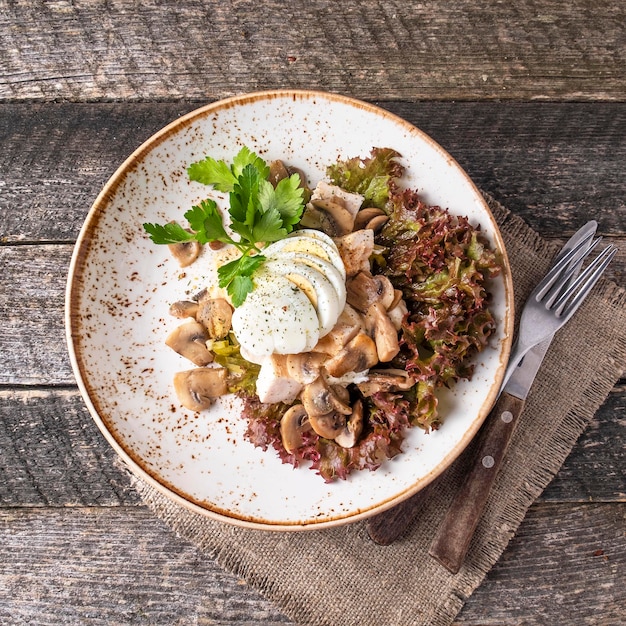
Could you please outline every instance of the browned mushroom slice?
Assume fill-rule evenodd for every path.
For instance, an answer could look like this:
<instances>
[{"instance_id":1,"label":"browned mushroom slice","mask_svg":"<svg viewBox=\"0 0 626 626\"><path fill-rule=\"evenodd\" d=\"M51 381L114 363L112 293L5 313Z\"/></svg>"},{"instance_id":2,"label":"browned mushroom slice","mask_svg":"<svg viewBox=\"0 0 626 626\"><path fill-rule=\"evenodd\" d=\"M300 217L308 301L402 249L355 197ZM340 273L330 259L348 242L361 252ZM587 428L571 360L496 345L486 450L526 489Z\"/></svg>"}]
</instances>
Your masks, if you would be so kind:
<instances>
[{"instance_id":1,"label":"browned mushroom slice","mask_svg":"<svg viewBox=\"0 0 626 626\"><path fill-rule=\"evenodd\" d=\"M213 355L206 346L206 342L209 338L206 328L201 324L195 321L189 321L179 326L170 333L165 341L166 345L171 348L179 354L193 362L195 365L202 366L209 364L213 361Z\"/></svg>"},{"instance_id":2,"label":"browned mushroom slice","mask_svg":"<svg viewBox=\"0 0 626 626\"><path fill-rule=\"evenodd\" d=\"M400 391L407 390L414 386L415 382L406 371L398 369L390 368L388 369L373 369L369 371L367 381L362 382L357 385L362 394L367 397L379 392Z\"/></svg>"},{"instance_id":3,"label":"browned mushroom slice","mask_svg":"<svg viewBox=\"0 0 626 626\"><path fill-rule=\"evenodd\" d=\"M377 364L379 359L376 345L373 339L363 332L359 332L337 355L325 362L325 370L332 376L338 378L350 372L361 372L370 368Z\"/></svg>"},{"instance_id":4,"label":"browned mushroom slice","mask_svg":"<svg viewBox=\"0 0 626 626\"><path fill-rule=\"evenodd\" d=\"M303 445L303 433L311 429L311 425L305 409L303 405L298 404L289 408L282 417L280 423L280 427L281 439L285 450L289 453Z\"/></svg>"},{"instance_id":5,"label":"browned mushroom slice","mask_svg":"<svg viewBox=\"0 0 626 626\"><path fill-rule=\"evenodd\" d=\"M223 368L209 368L199 367L194 369L175 373L174 378L174 389L181 404L192 411L201 411L209 408L215 398L222 396L228 392L227 379L227 371Z\"/></svg>"},{"instance_id":6,"label":"browned mushroom slice","mask_svg":"<svg viewBox=\"0 0 626 626\"><path fill-rule=\"evenodd\" d=\"M196 320L206 328L211 339L222 339L227 336L231 328L232 317L233 309L227 300L220 298L214 298L204 297L199 300L196 316Z\"/></svg>"},{"instance_id":7,"label":"browned mushroom slice","mask_svg":"<svg viewBox=\"0 0 626 626\"><path fill-rule=\"evenodd\" d=\"M380 275L375 275L374 280L378 286L379 301L385 309L389 308L395 299L395 290L392 283L387 277Z\"/></svg>"},{"instance_id":8,"label":"browned mushroom slice","mask_svg":"<svg viewBox=\"0 0 626 626\"><path fill-rule=\"evenodd\" d=\"M366 229L370 230L374 232L378 232L389 220L389 216L385 215L381 215L373 218L366 224Z\"/></svg>"},{"instance_id":9,"label":"browned mushroom slice","mask_svg":"<svg viewBox=\"0 0 626 626\"><path fill-rule=\"evenodd\" d=\"M286 355L286 368L289 376L303 385L307 385L315 381L320 375L320 370L323 364L326 360L326 355L318 352L310 352L297 354Z\"/></svg>"},{"instance_id":10,"label":"browned mushroom slice","mask_svg":"<svg viewBox=\"0 0 626 626\"><path fill-rule=\"evenodd\" d=\"M369 307L365 318L366 328L375 341L379 360L382 362L387 362L393 359L399 352L399 343L397 331L381 302L376 302Z\"/></svg>"},{"instance_id":11,"label":"browned mushroom slice","mask_svg":"<svg viewBox=\"0 0 626 626\"><path fill-rule=\"evenodd\" d=\"M393 302L395 295L393 286L389 279L384 276L380 275L373 276L368 272L361 271L347 281L346 287L347 293L347 302L356 309L365 313L374 302L381 302L385 309Z\"/></svg>"},{"instance_id":12,"label":"browned mushroom slice","mask_svg":"<svg viewBox=\"0 0 626 626\"><path fill-rule=\"evenodd\" d=\"M346 424L346 419L345 415L335 412L331 412L324 415L309 416L309 421L316 434L327 439L334 439L342 433Z\"/></svg>"},{"instance_id":13,"label":"browned mushroom slice","mask_svg":"<svg viewBox=\"0 0 626 626\"><path fill-rule=\"evenodd\" d=\"M394 289L394 297L389 307L388 306L388 310L392 309L399 304L402 299L403 301L403 293L402 291L398 289Z\"/></svg>"},{"instance_id":14,"label":"browned mushroom slice","mask_svg":"<svg viewBox=\"0 0 626 626\"><path fill-rule=\"evenodd\" d=\"M352 411L351 407L339 397L334 389L329 386L323 376L319 376L313 383L305 386L300 397L310 419L333 412L337 412L344 415L349 415Z\"/></svg>"},{"instance_id":15,"label":"browned mushroom slice","mask_svg":"<svg viewBox=\"0 0 626 626\"><path fill-rule=\"evenodd\" d=\"M356 445L363 430L363 405L360 399L354 402L352 413L348 419L341 433L334 439L337 444L345 448L351 448Z\"/></svg>"},{"instance_id":16,"label":"browned mushroom slice","mask_svg":"<svg viewBox=\"0 0 626 626\"><path fill-rule=\"evenodd\" d=\"M193 301L177 301L171 305L169 309L169 313L173 316L180 319L186 318L188 317L195 318L196 314L198 310L198 303Z\"/></svg>"},{"instance_id":17,"label":"browned mushroom slice","mask_svg":"<svg viewBox=\"0 0 626 626\"><path fill-rule=\"evenodd\" d=\"M354 224L354 218L348 210L341 204L332 200L318 199L312 199L307 205L299 223L306 228L312 228L321 230L332 237L338 237L351 232Z\"/></svg>"},{"instance_id":18,"label":"browned mushroom slice","mask_svg":"<svg viewBox=\"0 0 626 626\"><path fill-rule=\"evenodd\" d=\"M268 181L275 187L282 180L289 177L289 172L283 161L279 160L273 160L269 165L269 176Z\"/></svg>"},{"instance_id":19,"label":"browned mushroom slice","mask_svg":"<svg viewBox=\"0 0 626 626\"><path fill-rule=\"evenodd\" d=\"M370 257L374 249L374 234L372 230L359 230L334 239L334 240L344 264L347 276L352 276L361 271L369 272L370 268Z\"/></svg>"},{"instance_id":20,"label":"browned mushroom slice","mask_svg":"<svg viewBox=\"0 0 626 626\"><path fill-rule=\"evenodd\" d=\"M186 267L192 264L199 256L201 249L201 244L195 240L172 244L168 244L168 247L173 256L181 267Z\"/></svg>"},{"instance_id":21,"label":"browned mushroom slice","mask_svg":"<svg viewBox=\"0 0 626 626\"><path fill-rule=\"evenodd\" d=\"M376 207L363 207L357 214L355 219L354 230L358 230L366 228L368 224L375 218L382 216L387 216L383 210Z\"/></svg>"}]
</instances>

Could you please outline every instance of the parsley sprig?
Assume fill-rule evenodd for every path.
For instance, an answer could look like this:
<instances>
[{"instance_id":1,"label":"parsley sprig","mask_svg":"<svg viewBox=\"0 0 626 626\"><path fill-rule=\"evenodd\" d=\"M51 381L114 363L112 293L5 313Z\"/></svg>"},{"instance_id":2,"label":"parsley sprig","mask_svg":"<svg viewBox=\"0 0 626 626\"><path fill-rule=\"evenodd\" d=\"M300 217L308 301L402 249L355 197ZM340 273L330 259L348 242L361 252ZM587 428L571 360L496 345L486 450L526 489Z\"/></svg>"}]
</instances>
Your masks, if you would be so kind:
<instances>
[{"instance_id":1,"label":"parsley sprig","mask_svg":"<svg viewBox=\"0 0 626 626\"><path fill-rule=\"evenodd\" d=\"M304 193L298 173L283 179L274 187L268 180L270 170L266 162L244 146L230 164L210 157L190 165L187 170L190 180L211 186L218 191L229 194L230 229L240 237L236 241L226 231L216 202L211 199L204 200L183 215L189 224L189 230L174 222L163 225L147 223L142 225L153 242L159 244L172 244L195 240L202 244L217 241L235 246L241 253L240 257L218 268L219 287L226 288L234 306L241 305L254 286L252 276L265 260L260 244L273 242L285 238L300 220L304 207Z\"/></svg>"}]
</instances>

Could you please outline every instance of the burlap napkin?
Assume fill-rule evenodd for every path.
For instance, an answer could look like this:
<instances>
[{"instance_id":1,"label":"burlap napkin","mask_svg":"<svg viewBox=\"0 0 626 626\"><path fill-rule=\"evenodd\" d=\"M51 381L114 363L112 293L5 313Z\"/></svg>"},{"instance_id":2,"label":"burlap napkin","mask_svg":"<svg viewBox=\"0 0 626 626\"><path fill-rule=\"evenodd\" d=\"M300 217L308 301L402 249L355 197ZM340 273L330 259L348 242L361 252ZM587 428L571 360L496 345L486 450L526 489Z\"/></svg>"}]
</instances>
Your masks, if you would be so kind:
<instances>
[{"instance_id":1,"label":"burlap napkin","mask_svg":"<svg viewBox=\"0 0 626 626\"><path fill-rule=\"evenodd\" d=\"M400 540L388 547L377 546L369 539L363 522L328 530L299 533L278 533L253 531L219 523L182 508L140 481L136 486L147 505L178 534L195 544L209 556L259 590L298 624L314 626L433 626L450 624L505 548L524 517L529 506L553 478L576 441L621 374L626 360L626 291L605 280L568 324L557 334L536 382L470 549L466 562L458 574L453 576L426 554L434 532L459 484L471 452L471 445L433 489L416 522ZM546 270L557 248L541 239L536 233L491 198L487 198L503 235L512 266L517 311L534 285Z\"/></svg>"}]
</instances>

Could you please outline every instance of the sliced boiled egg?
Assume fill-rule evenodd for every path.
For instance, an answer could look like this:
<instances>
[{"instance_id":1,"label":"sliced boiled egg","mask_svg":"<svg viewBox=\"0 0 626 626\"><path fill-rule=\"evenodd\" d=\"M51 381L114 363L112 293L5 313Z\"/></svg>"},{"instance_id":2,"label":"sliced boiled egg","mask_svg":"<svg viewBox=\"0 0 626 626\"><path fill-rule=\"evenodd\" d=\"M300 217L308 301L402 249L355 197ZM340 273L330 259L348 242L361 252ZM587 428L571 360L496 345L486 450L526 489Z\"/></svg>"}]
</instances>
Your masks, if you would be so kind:
<instances>
[{"instance_id":1,"label":"sliced boiled egg","mask_svg":"<svg viewBox=\"0 0 626 626\"><path fill-rule=\"evenodd\" d=\"M242 355L250 361L260 364L271 354L293 354L310 351L318 341L320 324L316 308L304 292L286 277L263 269L254 276L254 289L247 296L243 304L235 309L232 319L232 327L241 346Z\"/></svg>"},{"instance_id":2,"label":"sliced boiled egg","mask_svg":"<svg viewBox=\"0 0 626 626\"><path fill-rule=\"evenodd\" d=\"M346 295L346 285L345 280L342 274L335 265L313 254L302 252L284 252L271 258L278 258L285 261L302 263L311 266L319 271L331 282L337 293L340 300L345 303Z\"/></svg>"},{"instance_id":3,"label":"sliced boiled egg","mask_svg":"<svg viewBox=\"0 0 626 626\"><path fill-rule=\"evenodd\" d=\"M307 230L297 231L298 235L291 235L286 238L273 243L263 250L263 255L269 258L285 252L301 252L314 255L334 265L342 275L345 281L345 270L343 262L336 245L331 238L320 232L325 238L318 238L309 233L319 232L307 228Z\"/></svg>"},{"instance_id":4,"label":"sliced boiled egg","mask_svg":"<svg viewBox=\"0 0 626 626\"><path fill-rule=\"evenodd\" d=\"M319 270L309 265L296 260L288 260L280 258L274 258L266 262L264 267L265 271L283 276L293 283L305 294L316 309L320 327L319 332L320 336L327 334L334 326L345 304L345 299L341 301L337 292L331 281Z\"/></svg>"}]
</instances>

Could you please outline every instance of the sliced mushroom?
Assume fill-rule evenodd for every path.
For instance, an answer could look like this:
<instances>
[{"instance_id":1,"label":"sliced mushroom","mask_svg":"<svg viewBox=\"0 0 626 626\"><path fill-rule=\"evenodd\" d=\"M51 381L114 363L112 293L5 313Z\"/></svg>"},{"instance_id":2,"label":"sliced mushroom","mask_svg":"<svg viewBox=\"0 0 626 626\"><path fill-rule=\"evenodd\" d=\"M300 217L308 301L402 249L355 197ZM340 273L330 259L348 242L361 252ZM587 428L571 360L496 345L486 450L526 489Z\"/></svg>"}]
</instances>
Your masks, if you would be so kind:
<instances>
[{"instance_id":1,"label":"sliced mushroom","mask_svg":"<svg viewBox=\"0 0 626 626\"><path fill-rule=\"evenodd\" d=\"M387 314L385 309L381 302L376 302L369 307L365 319L366 328L375 341L379 360L382 362L387 362L393 359L399 352L399 343L397 331L394 325Z\"/></svg>"},{"instance_id":2,"label":"sliced mushroom","mask_svg":"<svg viewBox=\"0 0 626 626\"><path fill-rule=\"evenodd\" d=\"M373 276L368 272L361 271L347 281L346 287L347 293L347 302L356 309L365 313L374 302L381 302L385 309L393 302L395 295L393 285L387 277L380 275Z\"/></svg>"},{"instance_id":3,"label":"sliced mushroom","mask_svg":"<svg viewBox=\"0 0 626 626\"><path fill-rule=\"evenodd\" d=\"M370 257L374 249L374 234L372 230L358 230L341 237L335 238L334 240L344 264L347 276L352 276L361 271L370 272Z\"/></svg>"},{"instance_id":4,"label":"sliced mushroom","mask_svg":"<svg viewBox=\"0 0 626 626\"><path fill-rule=\"evenodd\" d=\"M326 415L332 412L336 412L345 415L349 415L352 411L351 407L338 396L336 391L328 385L323 375L316 379L313 383L305 386L301 395L301 399L308 415L312 422L314 417Z\"/></svg>"},{"instance_id":5,"label":"sliced mushroom","mask_svg":"<svg viewBox=\"0 0 626 626\"><path fill-rule=\"evenodd\" d=\"M193 301L177 301L170 306L169 311L170 314L175 317L181 319L190 317L194 319L198 310L198 303Z\"/></svg>"},{"instance_id":6,"label":"sliced mushroom","mask_svg":"<svg viewBox=\"0 0 626 626\"><path fill-rule=\"evenodd\" d=\"M351 448L356 445L363 430L363 405L361 399L354 402L352 415L348 418L344 427L340 434L334 439L337 444L345 448Z\"/></svg>"},{"instance_id":7,"label":"sliced mushroom","mask_svg":"<svg viewBox=\"0 0 626 626\"><path fill-rule=\"evenodd\" d=\"M215 398L222 396L228 392L227 379L227 371L223 368L211 368L199 367L194 369L175 373L174 378L174 389L181 404L192 411L201 411L209 408Z\"/></svg>"},{"instance_id":8,"label":"sliced mushroom","mask_svg":"<svg viewBox=\"0 0 626 626\"><path fill-rule=\"evenodd\" d=\"M285 450L289 453L303 445L303 439L302 434L311 429L311 425L305 409L302 404L298 404L289 408L282 417L280 423L280 430L282 442Z\"/></svg>"},{"instance_id":9,"label":"sliced mushroom","mask_svg":"<svg viewBox=\"0 0 626 626\"><path fill-rule=\"evenodd\" d=\"M360 210L357 215L355 219L354 230L358 230L366 228L369 223L375 218L386 215L384 211L376 207L365 207Z\"/></svg>"},{"instance_id":10,"label":"sliced mushroom","mask_svg":"<svg viewBox=\"0 0 626 626\"><path fill-rule=\"evenodd\" d=\"M224 339L231 329L232 316L233 310L228 301L222 298L212 298L204 297L199 300L196 316L196 320L206 328L211 339Z\"/></svg>"},{"instance_id":11,"label":"sliced mushroom","mask_svg":"<svg viewBox=\"0 0 626 626\"><path fill-rule=\"evenodd\" d=\"M201 249L201 244L195 240L172 244L168 244L168 248L181 267L186 267L192 264L199 256Z\"/></svg>"},{"instance_id":12,"label":"sliced mushroom","mask_svg":"<svg viewBox=\"0 0 626 626\"><path fill-rule=\"evenodd\" d=\"M325 370L332 376L338 378L350 372L361 372L370 368L377 364L379 359L377 348L373 339L364 332L360 332L336 355L330 359L325 364Z\"/></svg>"},{"instance_id":13,"label":"sliced mushroom","mask_svg":"<svg viewBox=\"0 0 626 626\"><path fill-rule=\"evenodd\" d=\"M289 172L283 161L279 160L275 160L270 163L269 168L269 176L268 180L274 187L282 180L289 177Z\"/></svg>"},{"instance_id":14,"label":"sliced mushroom","mask_svg":"<svg viewBox=\"0 0 626 626\"><path fill-rule=\"evenodd\" d=\"M313 228L321 230L332 237L338 237L351 232L354 224L354 218L350 213L343 205L331 200L318 199L312 200L307 204L300 221L301 225L307 228Z\"/></svg>"},{"instance_id":15,"label":"sliced mushroom","mask_svg":"<svg viewBox=\"0 0 626 626\"><path fill-rule=\"evenodd\" d=\"M362 394L367 397L379 392L400 391L409 389L414 386L415 382L406 371L398 369L390 368L388 369L373 369L369 371L368 380L360 383L357 385Z\"/></svg>"},{"instance_id":16,"label":"sliced mushroom","mask_svg":"<svg viewBox=\"0 0 626 626\"><path fill-rule=\"evenodd\" d=\"M326 355L318 352L303 353L290 355L286 355L286 368L289 376L303 385L308 385L315 381L320 375L320 370L323 364L326 360Z\"/></svg>"},{"instance_id":17,"label":"sliced mushroom","mask_svg":"<svg viewBox=\"0 0 626 626\"><path fill-rule=\"evenodd\" d=\"M334 439L342 433L346 424L346 415L335 412L331 412L324 415L309 416L309 420L312 428L319 436L328 439Z\"/></svg>"},{"instance_id":18,"label":"sliced mushroom","mask_svg":"<svg viewBox=\"0 0 626 626\"><path fill-rule=\"evenodd\" d=\"M398 289L394 289L394 297L389 307L388 306L388 310L395 308L400 302L403 298L403 293L402 291Z\"/></svg>"},{"instance_id":19,"label":"sliced mushroom","mask_svg":"<svg viewBox=\"0 0 626 626\"><path fill-rule=\"evenodd\" d=\"M201 324L195 321L189 321L179 326L170 333L165 341L166 345L171 348L176 352L191 361L196 365L201 366L207 365L213 361L213 355L206 346L206 342L209 338L206 328Z\"/></svg>"},{"instance_id":20,"label":"sliced mushroom","mask_svg":"<svg viewBox=\"0 0 626 626\"><path fill-rule=\"evenodd\" d=\"M374 232L378 232L389 220L389 216L385 215L380 215L371 219L367 224L365 228Z\"/></svg>"},{"instance_id":21,"label":"sliced mushroom","mask_svg":"<svg viewBox=\"0 0 626 626\"><path fill-rule=\"evenodd\" d=\"M374 280L378 286L379 301L385 309L389 309L395 298L395 290L392 283L387 277L380 275L374 276Z\"/></svg>"}]
</instances>

